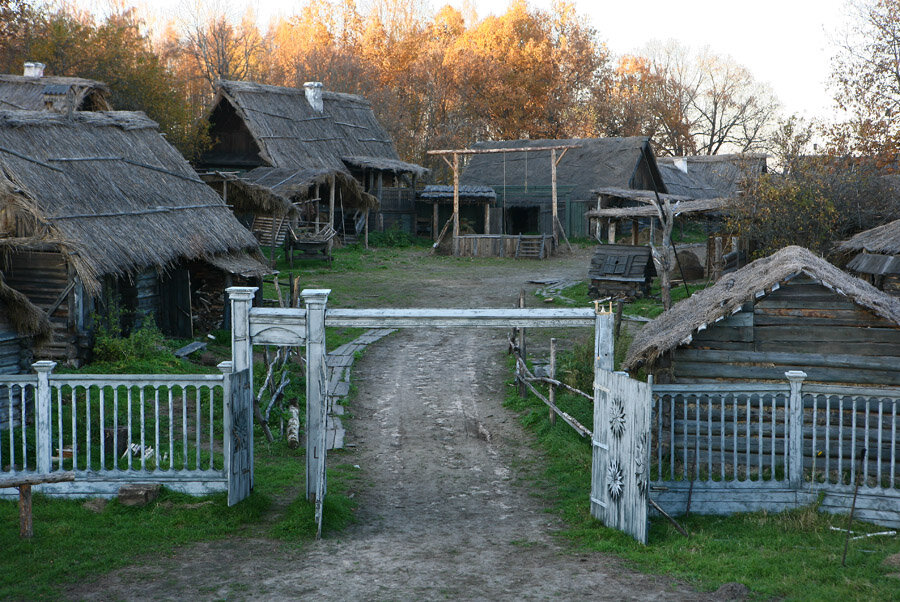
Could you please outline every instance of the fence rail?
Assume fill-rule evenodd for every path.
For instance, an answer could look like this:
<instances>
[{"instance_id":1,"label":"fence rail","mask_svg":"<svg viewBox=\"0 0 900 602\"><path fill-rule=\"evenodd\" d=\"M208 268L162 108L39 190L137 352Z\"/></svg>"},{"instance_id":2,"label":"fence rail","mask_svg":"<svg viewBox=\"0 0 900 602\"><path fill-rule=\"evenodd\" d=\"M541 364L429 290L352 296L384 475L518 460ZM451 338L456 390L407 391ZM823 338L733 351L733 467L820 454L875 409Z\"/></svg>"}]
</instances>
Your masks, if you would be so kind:
<instances>
[{"instance_id":1,"label":"fence rail","mask_svg":"<svg viewBox=\"0 0 900 602\"><path fill-rule=\"evenodd\" d=\"M205 375L53 375L54 362L38 362L33 366L37 374L0 377L0 396L20 400L17 404L9 403L5 409L9 415L16 413L17 420L8 419L0 431L0 476L71 471L76 475L75 482L43 485L44 493L58 495L112 495L126 482L164 482L171 488L189 493L204 493L227 490L229 460L225 451L225 425L229 423L228 393L231 375L231 362L220 364L221 374Z\"/></svg>"},{"instance_id":2,"label":"fence rail","mask_svg":"<svg viewBox=\"0 0 900 602\"><path fill-rule=\"evenodd\" d=\"M838 512L848 512L854 485L859 482L861 518L892 526L900 526L900 476L897 469L900 389L816 384L804 384L804 373L788 372L786 383L741 383L667 384L653 385L651 429L651 478L661 504L676 512L685 510L691 495L697 512L721 513L757 509L780 510L811 502L823 493L822 509ZM867 452L859 474L859 452L864 447Z\"/></svg>"}]
</instances>

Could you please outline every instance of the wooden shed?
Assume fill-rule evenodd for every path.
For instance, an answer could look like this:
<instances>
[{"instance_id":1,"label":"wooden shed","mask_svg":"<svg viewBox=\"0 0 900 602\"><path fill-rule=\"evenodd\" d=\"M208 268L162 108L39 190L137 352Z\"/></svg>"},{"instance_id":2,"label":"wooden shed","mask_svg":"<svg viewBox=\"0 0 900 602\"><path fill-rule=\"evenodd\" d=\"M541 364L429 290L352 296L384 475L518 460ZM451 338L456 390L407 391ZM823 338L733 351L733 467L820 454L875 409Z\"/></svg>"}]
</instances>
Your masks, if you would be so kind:
<instances>
[{"instance_id":1,"label":"wooden shed","mask_svg":"<svg viewBox=\"0 0 900 602\"><path fill-rule=\"evenodd\" d=\"M334 229L340 233L351 228L355 237L357 223L373 209L380 209L374 225L385 229L396 222L411 231L415 223L414 180L428 172L425 168L400 159L389 136L375 116L370 104L361 96L324 91L320 82L308 82L303 89L234 81L220 81L209 117L213 147L200 157L196 167L201 171L235 172L261 186L269 186L276 195L285 197L283 183L268 171L254 174L257 169L282 169L291 171L292 202L316 201Z\"/></svg>"},{"instance_id":2,"label":"wooden shed","mask_svg":"<svg viewBox=\"0 0 900 602\"><path fill-rule=\"evenodd\" d=\"M593 298L614 297L632 300L649 295L652 280L656 273L649 246L641 246L608 244L598 246L592 259L589 274L590 279L589 296Z\"/></svg>"},{"instance_id":3,"label":"wooden shed","mask_svg":"<svg viewBox=\"0 0 900 602\"><path fill-rule=\"evenodd\" d=\"M221 313L225 285L261 275L264 269L255 239L237 221L226 205L197 175L180 154L158 132L157 124L138 112L78 112L68 115L44 111L0 111L0 231L2 235L3 272L7 285L22 293L51 318L54 340L43 349L41 357L77 361L84 358L91 345L92 315L105 313L113 300L126 312L125 329L152 314L166 333L191 337L194 314L210 305Z\"/></svg>"},{"instance_id":4,"label":"wooden shed","mask_svg":"<svg viewBox=\"0 0 900 602\"><path fill-rule=\"evenodd\" d=\"M900 219L887 224L862 232L839 244L839 249L857 253L847 265L847 269L865 279L878 288L900 298Z\"/></svg>"},{"instance_id":5,"label":"wooden shed","mask_svg":"<svg viewBox=\"0 0 900 602\"><path fill-rule=\"evenodd\" d=\"M594 206L592 190L604 187L666 191L648 137L629 137L625 138L593 138L562 140L526 140L478 142L472 150L533 148L534 152L472 154L460 177L461 185L491 186L497 194L497 207L503 211L502 232L509 235L528 234L553 234L551 207L551 160L546 148L563 145L572 146L557 166L558 211L563 228L568 236L587 236L584 212Z\"/></svg>"},{"instance_id":6,"label":"wooden shed","mask_svg":"<svg viewBox=\"0 0 900 602\"><path fill-rule=\"evenodd\" d=\"M636 334L622 368L632 372L642 367L659 382L698 382L714 380L783 380L786 370L803 370L811 381L860 384L900 385L900 300L841 270L806 249L792 246L752 263L722 278L714 285L682 301L643 328Z\"/></svg>"}]
</instances>

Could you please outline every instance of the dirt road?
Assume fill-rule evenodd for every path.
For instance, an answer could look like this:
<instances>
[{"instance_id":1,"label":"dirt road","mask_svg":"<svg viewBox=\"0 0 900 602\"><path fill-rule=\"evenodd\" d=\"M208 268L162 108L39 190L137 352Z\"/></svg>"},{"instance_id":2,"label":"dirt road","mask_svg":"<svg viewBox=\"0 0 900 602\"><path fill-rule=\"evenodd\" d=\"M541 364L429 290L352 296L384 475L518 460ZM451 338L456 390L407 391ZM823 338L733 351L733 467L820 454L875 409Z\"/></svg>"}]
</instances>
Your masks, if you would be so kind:
<instances>
[{"instance_id":1,"label":"dirt road","mask_svg":"<svg viewBox=\"0 0 900 602\"><path fill-rule=\"evenodd\" d=\"M359 465L363 477L356 495L359 521L343 533L299 550L259 539L236 538L191 546L162 562L117 571L71 592L73 596L92 599L194 598L368 600L461 599L465 600L598 599L701 599L705 597L666 578L643 575L624 568L618 560L597 554L573 556L551 535L560 525L547 510L530 478L540 461L515 416L501 406L507 374L504 362L505 334L499 331L435 330L399 332L373 345L353 370L358 389L346 435L356 450L342 460ZM544 272L581 274L585 265L582 259L530 265L534 269L492 280L488 274L473 274L466 287L451 282L429 295L444 305L510 305L523 282ZM472 282L483 282L474 292Z\"/></svg>"}]
</instances>

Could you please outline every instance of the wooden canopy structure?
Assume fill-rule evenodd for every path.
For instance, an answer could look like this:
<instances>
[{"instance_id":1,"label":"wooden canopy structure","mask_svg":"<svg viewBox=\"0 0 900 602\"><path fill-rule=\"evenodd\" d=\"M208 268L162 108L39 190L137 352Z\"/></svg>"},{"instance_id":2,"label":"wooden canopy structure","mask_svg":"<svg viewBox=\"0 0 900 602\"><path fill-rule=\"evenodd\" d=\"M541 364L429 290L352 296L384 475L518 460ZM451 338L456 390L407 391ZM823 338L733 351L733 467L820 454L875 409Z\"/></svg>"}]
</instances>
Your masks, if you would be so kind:
<instances>
[{"instance_id":1,"label":"wooden canopy structure","mask_svg":"<svg viewBox=\"0 0 900 602\"><path fill-rule=\"evenodd\" d=\"M542 146L536 149L532 147L477 148L449 150L430 150L426 154L440 156L451 169L453 173L453 213L448 223L453 225L452 235L454 256L459 256L459 242L460 164L459 159L460 155L483 155L527 152L536 150L549 152L551 174L552 220L554 246L558 246L560 232L565 238L565 233L558 219L557 174L558 165L569 149L580 148L581 144L558 144L560 145ZM485 217L485 232L490 230L490 214L486 206ZM435 244L436 248L439 244L448 225L445 225ZM451 155L452 161L446 157Z\"/></svg>"}]
</instances>

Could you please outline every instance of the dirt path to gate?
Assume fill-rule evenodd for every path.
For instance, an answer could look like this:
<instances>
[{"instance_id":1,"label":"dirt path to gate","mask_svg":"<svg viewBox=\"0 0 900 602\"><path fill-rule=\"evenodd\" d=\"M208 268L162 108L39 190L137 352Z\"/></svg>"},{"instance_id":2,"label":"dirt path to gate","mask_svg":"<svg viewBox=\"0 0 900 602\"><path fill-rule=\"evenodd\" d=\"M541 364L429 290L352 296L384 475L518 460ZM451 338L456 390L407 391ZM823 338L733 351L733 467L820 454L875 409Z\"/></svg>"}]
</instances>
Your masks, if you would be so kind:
<instances>
[{"instance_id":1,"label":"dirt path to gate","mask_svg":"<svg viewBox=\"0 0 900 602\"><path fill-rule=\"evenodd\" d=\"M362 477L356 494L359 521L343 533L299 549L263 539L237 538L188 546L172 557L114 572L69 592L74 597L92 599L223 599L419 600L424 599L499 600L546 599L702 599L706 597L666 578L643 575L623 567L621 561L599 554L577 555L568 552L551 534L561 526L534 488L532 476L540 469L539 457L514 415L502 407L507 376L504 357L506 333L499 331L425 330L399 332L371 346L352 373L358 388L346 439L356 447L342 461L359 465ZM511 306L518 291L528 279L555 276L583 277L587 262L585 251L575 258L541 263L521 262L521 271L492 278L490 273L472 273L466 283L431 280L427 293L411 292L409 304L451 306Z\"/></svg>"}]
</instances>

